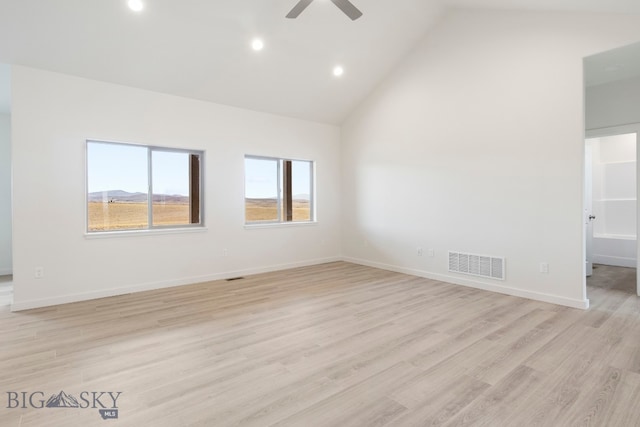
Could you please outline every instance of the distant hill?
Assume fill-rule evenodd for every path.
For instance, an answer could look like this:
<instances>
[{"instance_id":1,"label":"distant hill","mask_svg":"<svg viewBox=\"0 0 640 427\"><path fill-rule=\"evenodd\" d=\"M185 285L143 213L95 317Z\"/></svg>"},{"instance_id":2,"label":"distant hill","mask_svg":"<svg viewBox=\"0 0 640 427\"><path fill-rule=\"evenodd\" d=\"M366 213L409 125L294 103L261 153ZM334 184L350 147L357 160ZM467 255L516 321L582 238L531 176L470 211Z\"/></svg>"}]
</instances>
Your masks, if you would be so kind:
<instances>
[{"instance_id":1,"label":"distant hill","mask_svg":"<svg viewBox=\"0 0 640 427\"><path fill-rule=\"evenodd\" d=\"M103 202L136 203L142 203L147 202L148 194L139 192L132 193L121 190L108 190L110 191L93 192L88 194L88 202ZM176 195L154 194L153 199L154 202L174 203L179 204L184 203L189 204L189 196Z\"/></svg>"}]
</instances>

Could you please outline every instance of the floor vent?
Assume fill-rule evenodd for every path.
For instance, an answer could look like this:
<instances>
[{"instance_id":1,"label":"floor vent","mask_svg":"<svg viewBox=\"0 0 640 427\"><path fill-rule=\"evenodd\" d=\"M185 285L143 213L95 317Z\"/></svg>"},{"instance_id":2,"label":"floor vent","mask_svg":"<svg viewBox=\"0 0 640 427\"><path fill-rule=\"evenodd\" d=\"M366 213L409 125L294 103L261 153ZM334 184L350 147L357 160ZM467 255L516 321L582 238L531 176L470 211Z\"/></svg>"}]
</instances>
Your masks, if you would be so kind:
<instances>
[{"instance_id":1,"label":"floor vent","mask_svg":"<svg viewBox=\"0 0 640 427\"><path fill-rule=\"evenodd\" d=\"M449 271L459 273L500 280L504 280L505 276L505 261L504 257L495 257L473 254L464 253L449 251Z\"/></svg>"},{"instance_id":2,"label":"floor vent","mask_svg":"<svg viewBox=\"0 0 640 427\"><path fill-rule=\"evenodd\" d=\"M235 281L244 279L244 277L236 277L232 278L226 279L227 282Z\"/></svg>"}]
</instances>

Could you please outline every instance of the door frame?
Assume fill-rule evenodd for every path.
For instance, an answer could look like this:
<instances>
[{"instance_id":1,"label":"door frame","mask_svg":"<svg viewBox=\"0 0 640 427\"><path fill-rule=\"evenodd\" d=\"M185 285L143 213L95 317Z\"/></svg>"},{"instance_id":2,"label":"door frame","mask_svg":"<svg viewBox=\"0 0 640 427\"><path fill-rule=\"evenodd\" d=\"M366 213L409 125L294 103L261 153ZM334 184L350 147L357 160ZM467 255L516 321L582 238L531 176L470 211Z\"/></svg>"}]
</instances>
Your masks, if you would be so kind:
<instances>
[{"instance_id":1,"label":"door frame","mask_svg":"<svg viewBox=\"0 0 640 427\"><path fill-rule=\"evenodd\" d=\"M636 294L640 296L640 269L640 239L638 236L640 232L640 158L640 123L632 123L623 125L599 128L585 130L584 144L586 149L586 139L607 137L628 134L636 133L636 232L637 236L636 241L636 248L637 252L636 259ZM586 227L583 227L583 248L586 248ZM586 154L583 160L583 170L586 174ZM586 270L584 275L585 289L586 295Z\"/></svg>"},{"instance_id":2,"label":"door frame","mask_svg":"<svg viewBox=\"0 0 640 427\"><path fill-rule=\"evenodd\" d=\"M593 275L593 264L592 260L593 256L593 222L591 216L593 213L593 146L591 142L592 138L585 137L585 150L584 197L584 213L583 222L585 230L585 275L587 278Z\"/></svg>"}]
</instances>

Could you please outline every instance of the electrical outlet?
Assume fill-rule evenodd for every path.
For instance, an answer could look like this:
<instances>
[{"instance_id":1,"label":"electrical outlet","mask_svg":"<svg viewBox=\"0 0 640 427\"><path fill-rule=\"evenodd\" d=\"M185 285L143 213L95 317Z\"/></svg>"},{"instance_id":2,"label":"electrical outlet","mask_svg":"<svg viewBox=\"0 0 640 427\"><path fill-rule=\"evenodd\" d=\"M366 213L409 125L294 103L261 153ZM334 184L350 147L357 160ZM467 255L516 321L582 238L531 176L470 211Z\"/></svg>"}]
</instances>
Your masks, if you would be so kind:
<instances>
[{"instance_id":1,"label":"electrical outlet","mask_svg":"<svg viewBox=\"0 0 640 427\"><path fill-rule=\"evenodd\" d=\"M417 256L423 256L423 249L420 247L419 246L416 250Z\"/></svg>"},{"instance_id":2,"label":"electrical outlet","mask_svg":"<svg viewBox=\"0 0 640 427\"><path fill-rule=\"evenodd\" d=\"M36 267L34 272L34 276L36 279L40 279L44 277L44 272L43 267Z\"/></svg>"},{"instance_id":3,"label":"electrical outlet","mask_svg":"<svg viewBox=\"0 0 640 427\"><path fill-rule=\"evenodd\" d=\"M549 272L549 267L548 263L542 262L541 264L540 262L539 269L540 273L544 274L548 274Z\"/></svg>"},{"instance_id":4,"label":"electrical outlet","mask_svg":"<svg viewBox=\"0 0 640 427\"><path fill-rule=\"evenodd\" d=\"M223 257L227 257L228 255L228 249L224 248L226 249L223 249L222 254L223 252Z\"/></svg>"},{"instance_id":5,"label":"electrical outlet","mask_svg":"<svg viewBox=\"0 0 640 427\"><path fill-rule=\"evenodd\" d=\"M435 253L434 249L429 249L428 252L428 256L431 257L435 257Z\"/></svg>"}]
</instances>

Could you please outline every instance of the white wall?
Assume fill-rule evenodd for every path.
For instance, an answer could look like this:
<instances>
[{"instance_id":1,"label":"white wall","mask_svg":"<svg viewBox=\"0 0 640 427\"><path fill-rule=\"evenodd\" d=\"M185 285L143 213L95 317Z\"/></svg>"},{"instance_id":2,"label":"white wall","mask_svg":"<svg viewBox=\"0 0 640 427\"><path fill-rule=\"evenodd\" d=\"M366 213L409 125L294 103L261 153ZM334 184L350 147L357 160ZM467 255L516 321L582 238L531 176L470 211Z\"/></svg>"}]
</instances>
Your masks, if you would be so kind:
<instances>
[{"instance_id":1,"label":"white wall","mask_svg":"<svg viewBox=\"0 0 640 427\"><path fill-rule=\"evenodd\" d=\"M12 247L11 210L11 118L9 114L4 114L0 113L0 275L12 274Z\"/></svg>"},{"instance_id":2,"label":"white wall","mask_svg":"<svg viewBox=\"0 0 640 427\"><path fill-rule=\"evenodd\" d=\"M291 119L16 66L13 70L12 105L14 181L14 310L150 289L333 260L340 256L340 182L339 131L337 127ZM85 238L85 142L87 138L206 150L205 183L206 232L90 239ZM317 161L317 225L254 229L244 228L244 154L310 159ZM35 267L44 268L44 278L34 279Z\"/></svg>"},{"instance_id":3,"label":"white wall","mask_svg":"<svg viewBox=\"0 0 640 427\"><path fill-rule=\"evenodd\" d=\"M589 130L640 123L640 76L634 78L596 86L588 87L586 91L586 128Z\"/></svg>"},{"instance_id":4,"label":"white wall","mask_svg":"<svg viewBox=\"0 0 640 427\"><path fill-rule=\"evenodd\" d=\"M492 290L578 307L587 307L584 282L583 203L584 138L582 60L585 56L640 40L640 18L591 14L453 11L443 21L365 103L357 109L343 127L343 254L353 261ZM505 282L474 278L447 272L447 250L451 250L507 257ZM539 273L541 262L549 263L549 274ZM425 249L422 257L416 255L417 246ZM435 257L427 257L429 247L434 249Z\"/></svg>"}]
</instances>

